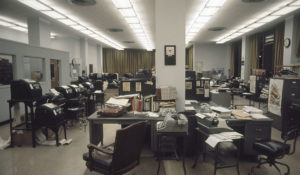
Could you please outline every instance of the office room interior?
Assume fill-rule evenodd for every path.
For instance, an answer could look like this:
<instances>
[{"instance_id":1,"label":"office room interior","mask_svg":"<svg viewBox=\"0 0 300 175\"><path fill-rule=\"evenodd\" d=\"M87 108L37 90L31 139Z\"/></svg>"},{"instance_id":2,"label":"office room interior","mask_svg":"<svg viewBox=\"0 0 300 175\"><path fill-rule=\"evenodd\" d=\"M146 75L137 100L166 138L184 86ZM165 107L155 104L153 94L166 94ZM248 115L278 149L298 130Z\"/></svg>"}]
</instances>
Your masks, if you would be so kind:
<instances>
[{"instance_id":1,"label":"office room interior","mask_svg":"<svg viewBox=\"0 0 300 175\"><path fill-rule=\"evenodd\" d=\"M198 174L209 175L271 175L275 174L294 175L300 174L300 149L299 145L300 115L300 0L0 0L0 175L62 175L69 174L76 175L117 174L134 175L194 175Z\"/></svg>"}]
</instances>

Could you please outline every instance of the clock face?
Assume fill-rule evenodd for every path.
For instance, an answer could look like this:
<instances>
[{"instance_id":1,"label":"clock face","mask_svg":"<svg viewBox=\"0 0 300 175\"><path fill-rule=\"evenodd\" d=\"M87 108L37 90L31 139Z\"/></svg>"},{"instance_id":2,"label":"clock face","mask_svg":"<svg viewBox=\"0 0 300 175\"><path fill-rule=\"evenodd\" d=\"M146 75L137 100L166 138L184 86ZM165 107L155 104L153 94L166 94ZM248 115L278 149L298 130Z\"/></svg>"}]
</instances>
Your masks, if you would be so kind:
<instances>
[{"instance_id":1,"label":"clock face","mask_svg":"<svg viewBox=\"0 0 300 175\"><path fill-rule=\"evenodd\" d=\"M290 39L288 38L287 37L284 41L284 45L287 49L290 45Z\"/></svg>"},{"instance_id":2,"label":"clock face","mask_svg":"<svg viewBox=\"0 0 300 175\"><path fill-rule=\"evenodd\" d=\"M175 52L174 47L166 47L166 55L170 57L170 56L174 56L175 54Z\"/></svg>"}]
</instances>

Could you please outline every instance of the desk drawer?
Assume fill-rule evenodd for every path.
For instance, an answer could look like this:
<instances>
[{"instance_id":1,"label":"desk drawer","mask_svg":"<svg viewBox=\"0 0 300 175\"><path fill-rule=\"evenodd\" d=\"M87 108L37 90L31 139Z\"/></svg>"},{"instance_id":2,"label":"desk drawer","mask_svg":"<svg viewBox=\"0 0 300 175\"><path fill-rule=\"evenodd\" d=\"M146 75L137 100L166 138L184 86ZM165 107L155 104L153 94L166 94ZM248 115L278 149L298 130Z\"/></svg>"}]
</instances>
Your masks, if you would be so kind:
<instances>
[{"instance_id":1,"label":"desk drawer","mask_svg":"<svg viewBox=\"0 0 300 175\"><path fill-rule=\"evenodd\" d=\"M248 123L247 125L246 123L245 134L244 150L246 154L253 155L257 154L253 149L253 144L258 141L268 139L270 139L271 135L271 126L270 124L262 123Z\"/></svg>"}]
</instances>

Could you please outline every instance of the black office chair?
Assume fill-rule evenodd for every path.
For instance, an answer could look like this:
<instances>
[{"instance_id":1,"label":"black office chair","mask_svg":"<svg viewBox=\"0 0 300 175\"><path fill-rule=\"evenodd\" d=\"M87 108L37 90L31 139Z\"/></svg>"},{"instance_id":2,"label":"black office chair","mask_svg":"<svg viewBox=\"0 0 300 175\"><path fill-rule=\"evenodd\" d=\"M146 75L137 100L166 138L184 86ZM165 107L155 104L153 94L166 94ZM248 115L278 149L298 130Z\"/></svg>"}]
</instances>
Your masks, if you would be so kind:
<instances>
[{"instance_id":1,"label":"black office chair","mask_svg":"<svg viewBox=\"0 0 300 175\"><path fill-rule=\"evenodd\" d=\"M295 129L291 129L284 137L284 142L280 142L275 140L269 140L259 141L255 143L254 143L253 147L258 153L258 154L267 156L267 158L260 158L257 165L251 168L251 173L250 171L249 175L253 175L254 173L254 169L256 168L260 168L261 165L265 164L269 164L270 166L274 166L279 173L281 173L280 169L278 168L277 164L285 166L287 169L287 173L286 171L285 175L289 175L290 173L290 167L286 164L276 161L276 159L280 159L284 157L286 155L292 155L295 151L296 145L296 141L299 134L299 129L297 128ZM291 150L290 152L290 144L287 144L287 141L293 139L294 139L292 152Z\"/></svg>"},{"instance_id":2,"label":"black office chair","mask_svg":"<svg viewBox=\"0 0 300 175\"><path fill-rule=\"evenodd\" d=\"M90 144L88 146L89 152L84 154L83 153L83 158L86 162L86 164L89 170L94 171L108 175L120 175L125 173L129 171L135 167L139 164L141 150L145 139L146 131L146 121L137 122L128 126L128 127L118 130L116 134L115 143L111 145L104 147L97 147L96 145Z\"/></svg>"}]
</instances>

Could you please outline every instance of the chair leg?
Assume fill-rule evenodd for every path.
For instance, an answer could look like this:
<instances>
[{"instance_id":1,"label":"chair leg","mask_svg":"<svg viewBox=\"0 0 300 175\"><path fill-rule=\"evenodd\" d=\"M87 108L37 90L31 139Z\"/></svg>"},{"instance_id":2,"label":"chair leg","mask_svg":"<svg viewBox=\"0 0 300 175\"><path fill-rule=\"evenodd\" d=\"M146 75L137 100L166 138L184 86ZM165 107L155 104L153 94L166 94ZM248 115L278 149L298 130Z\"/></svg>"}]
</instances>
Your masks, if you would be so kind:
<instances>
[{"instance_id":1,"label":"chair leg","mask_svg":"<svg viewBox=\"0 0 300 175\"><path fill-rule=\"evenodd\" d=\"M261 165L268 163L266 159L261 158L261 160L260 158L257 165L252 167L251 169L251 173L250 171L249 175L254 175L254 169L256 168L260 168Z\"/></svg>"},{"instance_id":2,"label":"chair leg","mask_svg":"<svg viewBox=\"0 0 300 175\"><path fill-rule=\"evenodd\" d=\"M287 172L286 175L289 175L290 173L290 167L288 165L281 162L279 162L275 161L275 163L279 164L286 167L287 168Z\"/></svg>"},{"instance_id":3,"label":"chair leg","mask_svg":"<svg viewBox=\"0 0 300 175\"><path fill-rule=\"evenodd\" d=\"M67 139L66 130L66 126L64 122L63 126L64 130L64 135L65 139Z\"/></svg>"},{"instance_id":4,"label":"chair leg","mask_svg":"<svg viewBox=\"0 0 300 175\"><path fill-rule=\"evenodd\" d=\"M58 134L58 129L55 130L56 140L56 146L59 146L59 142L58 139L59 141Z\"/></svg>"}]
</instances>

